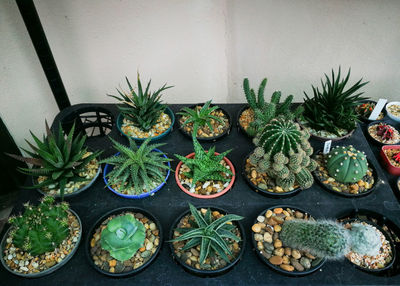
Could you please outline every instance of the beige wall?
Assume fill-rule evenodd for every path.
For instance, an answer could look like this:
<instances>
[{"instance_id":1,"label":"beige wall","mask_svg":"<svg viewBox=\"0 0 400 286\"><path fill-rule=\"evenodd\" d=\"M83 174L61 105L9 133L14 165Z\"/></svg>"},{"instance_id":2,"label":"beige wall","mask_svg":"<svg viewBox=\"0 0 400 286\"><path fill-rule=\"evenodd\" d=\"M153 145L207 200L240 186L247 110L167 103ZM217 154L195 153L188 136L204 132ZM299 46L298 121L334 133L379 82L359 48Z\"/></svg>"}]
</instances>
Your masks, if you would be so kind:
<instances>
[{"instance_id":1,"label":"beige wall","mask_svg":"<svg viewBox=\"0 0 400 286\"><path fill-rule=\"evenodd\" d=\"M313 1L309 0L276 1L226 0L146 0L34 0L66 88L72 103L91 102L114 102L104 94L113 93L118 84L125 88L124 78L125 74L134 82L137 69L141 72L143 80L151 78L154 89L166 82L176 87L165 92L164 100L169 103L204 101L213 98L215 102L244 102L241 87L243 77L249 77L252 85L256 86L264 76L268 77L267 94L275 90L282 90L284 94L295 94L297 102L301 100L303 90L310 91L310 84L318 84L322 74L340 66L345 70L352 66L352 82L362 77L371 82L365 87L366 95L374 98L385 97L392 99L400 99L400 1L348 0ZM24 146L22 138L29 138L27 130L31 129L39 133L43 132L44 117L51 122L58 111L14 0L2 0L0 4L0 92L1 102L0 113L18 143Z\"/></svg>"}]
</instances>

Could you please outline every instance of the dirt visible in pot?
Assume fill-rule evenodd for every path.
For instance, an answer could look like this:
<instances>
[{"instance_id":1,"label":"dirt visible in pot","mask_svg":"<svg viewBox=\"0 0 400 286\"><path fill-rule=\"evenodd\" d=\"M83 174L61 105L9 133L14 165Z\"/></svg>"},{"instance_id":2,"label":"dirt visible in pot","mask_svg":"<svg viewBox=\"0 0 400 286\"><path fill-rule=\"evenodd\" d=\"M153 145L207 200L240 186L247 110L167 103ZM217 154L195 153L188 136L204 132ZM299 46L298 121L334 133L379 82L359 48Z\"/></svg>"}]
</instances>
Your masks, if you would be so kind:
<instances>
[{"instance_id":1,"label":"dirt visible in pot","mask_svg":"<svg viewBox=\"0 0 400 286\"><path fill-rule=\"evenodd\" d=\"M388 107L388 112L397 117L400 117L400 105L394 104L389 106Z\"/></svg>"},{"instance_id":2,"label":"dirt visible in pot","mask_svg":"<svg viewBox=\"0 0 400 286\"><path fill-rule=\"evenodd\" d=\"M200 245L197 246L183 252L182 249L186 244L188 240L184 241L178 241L173 243L174 252L178 258L184 263L191 267L198 269L207 270L215 270L220 269L228 265L227 263L219 254L215 253L206 258L204 264L200 265L199 261L200 251ZM232 261L237 258L240 253L241 247L240 243L234 241L230 239L227 239L232 243L228 243L229 248L233 255L227 257ZM194 221L194 217L190 214L188 214L181 219L176 227L179 228L187 228L191 227L190 221ZM215 220L225 215L218 211L212 211L212 216L213 220ZM240 230L237 226L233 231L233 232L237 237L241 238ZM177 238L182 234L175 230L173 234L173 239ZM200 210L204 216L205 212L206 214L207 209L201 208Z\"/></svg>"},{"instance_id":3,"label":"dirt visible in pot","mask_svg":"<svg viewBox=\"0 0 400 286\"><path fill-rule=\"evenodd\" d=\"M62 242L54 251L45 253L37 256L32 256L27 252L14 246L12 242L12 238L9 236L6 240L6 244L2 254L6 263L11 270L23 274L36 274L49 269L57 264L61 263L72 251L78 242L80 235L81 235L79 221L73 213L69 212L68 213L69 236L65 239Z\"/></svg>"},{"instance_id":4,"label":"dirt visible in pot","mask_svg":"<svg viewBox=\"0 0 400 286\"><path fill-rule=\"evenodd\" d=\"M172 120L168 114L164 112L162 112L156 124L148 131L144 131L139 128L140 127L135 126L133 122L125 118L124 117L123 122L121 128L122 132L126 135L130 137L138 138L142 138L155 137L160 135L167 131L170 128Z\"/></svg>"},{"instance_id":5,"label":"dirt visible in pot","mask_svg":"<svg viewBox=\"0 0 400 286\"><path fill-rule=\"evenodd\" d=\"M95 231L90 242L90 253L95 265L104 271L112 273L120 273L129 272L142 266L155 254L157 249L160 245L159 229L157 227L156 223L151 220L140 213L136 213L128 211L120 214L111 216L101 223L101 224ZM130 214L143 224L146 230L146 233L144 245L134 254L132 258L121 262L112 257L107 250L103 250L101 247L101 232L106 228L109 221L118 216L123 216L127 214Z\"/></svg>"},{"instance_id":6,"label":"dirt visible in pot","mask_svg":"<svg viewBox=\"0 0 400 286\"><path fill-rule=\"evenodd\" d=\"M301 126L311 133L312 135L325 138L334 139L344 136L350 133L353 130L348 130L340 128L338 128L338 131L339 135L337 135L328 131L324 130L316 130L312 128L307 125L307 122L303 121L300 121Z\"/></svg>"},{"instance_id":7,"label":"dirt visible in pot","mask_svg":"<svg viewBox=\"0 0 400 286\"><path fill-rule=\"evenodd\" d=\"M249 159L246 159L245 172L245 174L250 181L257 187L269 192L274 193L283 193L291 191L298 188L299 186L297 183L290 189L286 191L281 187L276 185L274 179L269 178L267 174L265 173L261 173L256 171L256 166L252 164L251 163Z\"/></svg>"},{"instance_id":8,"label":"dirt visible in pot","mask_svg":"<svg viewBox=\"0 0 400 286\"><path fill-rule=\"evenodd\" d=\"M115 184L111 185L112 188L119 193L126 195L140 195L144 193L147 193L154 189L162 183L162 181L151 181L152 184L149 190L143 188L141 192L136 191L133 186L129 188L127 188L121 189L121 184ZM166 176L166 173L164 169L160 170L165 173Z\"/></svg>"},{"instance_id":9,"label":"dirt visible in pot","mask_svg":"<svg viewBox=\"0 0 400 286\"><path fill-rule=\"evenodd\" d=\"M398 130L392 126L385 123L378 123L376 124L370 125L368 128L368 132L371 136L373 138L379 142L383 144L395 144L399 142L400 142L400 135Z\"/></svg>"},{"instance_id":10,"label":"dirt visible in pot","mask_svg":"<svg viewBox=\"0 0 400 286\"><path fill-rule=\"evenodd\" d=\"M240 114L239 121L239 123L242 127L244 130L248 130L247 129L250 125L255 119L255 115L253 109L251 109L250 107L246 109Z\"/></svg>"},{"instance_id":11,"label":"dirt visible in pot","mask_svg":"<svg viewBox=\"0 0 400 286\"><path fill-rule=\"evenodd\" d=\"M319 165L314 172L318 179L328 188L336 192L357 195L366 192L374 186L375 180L373 174L373 169L369 166L366 175L362 179L355 183L341 183L337 181L329 175L327 168L326 170L326 165L325 161L327 156L319 152L314 158Z\"/></svg>"},{"instance_id":12,"label":"dirt visible in pot","mask_svg":"<svg viewBox=\"0 0 400 286\"><path fill-rule=\"evenodd\" d=\"M287 220L297 219L312 220L309 214L290 208L273 208L275 209L265 211L265 214L257 217L257 222L252 227L253 238L257 243L257 249L263 257L264 257L272 264L282 269L290 272L297 271L302 272L318 265L323 259L316 257L307 252L283 246L282 242L279 238L282 224Z\"/></svg>"},{"instance_id":13,"label":"dirt visible in pot","mask_svg":"<svg viewBox=\"0 0 400 286\"><path fill-rule=\"evenodd\" d=\"M355 111L362 117L366 119L368 119L374 109L376 105L374 102L368 102L366 103L361 104L357 106L356 105ZM375 120L381 120L383 119L385 115L384 112L380 112L377 119Z\"/></svg>"},{"instance_id":14,"label":"dirt visible in pot","mask_svg":"<svg viewBox=\"0 0 400 286\"><path fill-rule=\"evenodd\" d=\"M382 232L374 226L370 225L375 231L379 234L382 244L379 254L375 256L361 255L357 253L350 251L347 255L346 253L346 258L350 260L353 263L363 268L370 269L378 269L383 268L392 261L393 257L391 246ZM345 224L345 228L351 229L353 223L361 223L356 221L354 222ZM365 222L360 222L364 225L369 225L369 224Z\"/></svg>"},{"instance_id":15,"label":"dirt visible in pot","mask_svg":"<svg viewBox=\"0 0 400 286\"><path fill-rule=\"evenodd\" d=\"M391 165L392 165L395 167L400 168L400 149L385 149L383 150L385 154L389 160Z\"/></svg>"},{"instance_id":16,"label":"dirt visible in pot","mask_svg":"<svg viewBox=\"0 0 400 286\"><path fill-rule=\"evenodd\" d=\"M229 120L227 116L221 109L218 109L212 112L211 111L211 115L215 116L223 120L223 124L218 121L211 119L211 126L213 127L212 131L207 124L203 126L199 126L196 136L198 138L209 138L216 137L222 134L227 130L229 129L230 125ZM189 123L182 127L182 124L189 118L186 116L181 116L179 120L180 125L187 134L192 134L193 130L193 123ZM194 107L198 110L199 110L203 107L199 105L199 106Z\"/></svg>"}]
</instances>

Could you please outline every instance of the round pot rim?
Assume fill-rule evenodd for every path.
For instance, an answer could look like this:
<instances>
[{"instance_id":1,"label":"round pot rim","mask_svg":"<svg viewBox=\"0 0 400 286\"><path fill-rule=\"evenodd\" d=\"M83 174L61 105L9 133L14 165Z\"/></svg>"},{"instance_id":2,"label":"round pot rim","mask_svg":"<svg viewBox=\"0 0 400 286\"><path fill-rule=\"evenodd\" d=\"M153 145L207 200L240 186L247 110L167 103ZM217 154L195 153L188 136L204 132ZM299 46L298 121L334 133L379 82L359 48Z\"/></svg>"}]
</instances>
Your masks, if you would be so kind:
<instances>
[{"instance_id":1,"label":"round pot rim","mask_svg":"<svg viewBox=\"0 0 400 286\"><path fill-rule=\"evenodd\" d=\"M4 260L3 256L4 246L8 237L10 231L11 231L12 227L10 226L7 230L2 239L0 245L0 260L4 268L9 272L15 275L26 278L36 278L45 276L52 273L60 268L66 264L73 257L77 250L82 239L82 223L80 218L76 212L71 209L67 210L74 215L77 219L79 224L80 233L77 241L74 247L71 251L62 261L47 269L38 273L24 274L16 272L10 269Z\"/></svg>"},{"instance_id":2,"label":"round pot rim","mask_svg":"<svg viewBox=\"0 0 400 286\"><path fill-rule=\"evenodd\" d=\"M172 131L174 123L175 123L175 116L172 110L167 106L166 107L165 111L163 112L170 116L171 120L171 124L169 128L162 133L156 136L153 137L152 136L150 141L155 141L160 139L164 137L170 133ZM122 135L132 139L136 141L144 141L150 137L143 138L133 137L128 135L123 132L121 128L123 117L122 113L120 112L117 117L116 124L118 130Z\"/></svg>"},{"instance_id":3,"label":"round pot rim","mask_svg":"<svg viewBox=\"0 0 400 286\"><path fill-rule=\"evenodd\" d=\"M108 182L108 180L106 176L109 171L109 167L110 169L114 168L112 166L114 165L106 164L104 168L103 177L103 179L106 185L110 191L119 196L130 199L141 199L147 197L152 196L163 187L166 183L169 177L171 171L172 170L168 169L164 181L160 183L157 187L148 192L137 195L129 195L123 194L114 189L110 186L107 186ZM162 153L162 151L156 148L155 148L151 151L155 151L161 153ZM166 162L169 168L171 167L171 166L170 161ZM119 152L115 154L113 155L117 156L121 153ZM165 153L164 155L163 153L163 157L168 158Z\"/></svg>"},{"instance_id":4,"label":"round pot rim","mask_svg":"<svg viewBox=\"0 0 400 286\"><path fill-rule=\"evenodd\" d=\"M182 161L179 161L175 171L175 179L180 189L187 194L193 197L201 199L211 199L219 197L223 195L232 189L234 183L236 178L236 172L233 164L226 156L222 159L227 163L230 168L230 169L233 174L228 186L221 191L217 193L215 193L211 195L201 195L193 193L192 193L185 188L184 188L179 179L179 172L181 167L183 163ZM185 156L186 158L190 158L194 157L195 153L196 152L193 152ZM221 153L215 152L215 155L219 155Z\"/></svg>"},{"instance_id":5,"label":"round pot rim","mask_svg":"<svg viewBox=\"0 0 400 286\"><path fill-rule=\"evenodd\" d=\"M254 234L252 230L251 231L251 239L254 250L261 261L272 269L280 273L280 274L284 274L290 276L303 276L311 274L319 269L323 266L326 261L326 258L322 258L321 262L316 265L318 266L312 267L308 270L302 271L287 271L269 262L270 261L263 256L262 256L260 252L257 247L257 244L254 238ZM264 216L265 214L268 210L272 210L275 208L284 208L282 209L288 208L297 210L303 212L304 214L308 214L312 217L313 217L311 213L301 208L294 206L290 204L279 204L267 208L265 209L257 215L252 225L253 225L258 222L257 219L258 216Z\"/></svg>"},{"instance_id":6,"label":"round pot rim","mask_svg":"<svg viewBox=\"0 0 400 286\"><path fill-rule=\"evenodd\" d=\"M366 117L365 117L356 112L358 115L360 120L364 122L370 122L379 121L383 121L385 118L387 114L386 108L383 108L381 112L385 115L384 116L382 119L371 120ZM361 104L368 103L373 103L377 104L377 102L373 100L364 100L360 102ZM357 106L359 106L358 104Z\"/></svg>"},{"instance_id":7,"label":"round pot rim","mask_svg":"<svg viewBox=\"0 0 400 286\"><path fill-rule=\"evenodd\" d=\"M241 248L238 255L232 262L228 264L224 267L219 269L211 270L198 269L194 267L189 266L185 263L181 261L179 257L177 257L174 251L173 243L168 241L172 255L173 259L182 267L187 271L193 274L205 277L208 276L217 276L225 273L233 268L241 259L244 253L246 242L246 238L244 228L241 221L235 221L236 227L238 228L241 235L241 240L239 244ZM174 230L179 222L182 218L190 213L190 209L187 209L179 215L177 217L171 225L169 233L169 239L172 240L173 236ZM194 207L198 210L202 208L209 208L212 210L216 210L227 214L231 213L224 209L213 205L200 205Z\"/></svg>"},{"instance_id":8,"label":"round pot rim","mask_svg":"<svg viewBox=\"0 0 400 286\"><path fill-rule=\"evenodd\" d=\"M393 121L400 122L400 116L396 116L391 113L390 112L388 109L389 106L393 105L397 104L395 105L400 105L400 101L391 101L386 104L385 109L388 115ZM395 119L391 118L393 117L397 119Z\"/></svg>"},{"instance_id":9,"label":"round pot rim","mask_svg":"<svg viewBox=\"0 0 400 286\"><path fill-rule=\"evenodd\" d=\"M149 211L139 207L133 206L129 206L125 207L120 207L109 211L99 217L96 221L91 227L87 235L85 242L85 253L90 265L97 271L102 274L107 276L114 277L124 277L133 275L138 273L142 271L150 265L157 257L162 247L163 241L163 233L161 224L159 220ZM125 211L140 213L149 219L150 219L156 224L159 231L159 244L155 253L151 256L149 260L141 266L128 272L117 273L113 273L103 270L94 264L93 260L90 253L90 243L92 235L98 226L110 216L114 214L119 214Z\"/></svg>"},{"instance_id":10,"label":"round pot rim","mask_svg":"<svg viewBox=\"0 0 400 286\"><path fill-rule=\"evenodd\" d=\"M252 139L253 137L249 135L240 123L240 117L243 112L248 109L252 109L251 108L249 104L245 104L238 112L236 116L236 119L237 125L240 131L244 134L249 138Z\"/></svg>"},{"instance_id":11,"label":"round pot rim","mask_svg":"<svg viewBox=\"0 0 400 286\"><path fill-rule=\"evenodd\" d=\"M379 183L379 179L377 169L370 159L367 158L368 166L372 168L373 172L372 171L372 175L374 178L374 183L372 187L367 191L359 194L349 194L341 192L334 191L333 189L327 187L318 177L315 173L315 171L312 172L313 175L315 179L323 188L331 193L341 196L349 198L356 198L366 196L370 194L375 190L378 183ZM314 160L316 155L321 153L322 151L317 149L313 156Z\"/></svg>"},{"instance_id":12,"label":"round pot rim","mask_svg":"<svg viewBox=\"0 0 400 286\"><path fill-rule=\"evenodd\" d=\"M253 184L250 180L246 174L245 168L246 166L246 162L249 157L251 153L251 152L244 158L243 165L242 175L247 183L251 188L251 189L257 193L260 193L264 195L276 198L287 197L293 196L293 195L297 194L303 190L300 187L300 186L296 188L291 191L280 193L270 192L259 187Z\"/></svg>"},{"instance_id":13,"label":"round pot rim","mask_svg":"<svg viewBox=\"0 0 400 286\"><path fill-rule=\"evenodd\" d=\"M370 122L367 126L367 131L366 129L369 138L372 139L373 142L379 146L388 145L399 145L400 143L400 131L392 124L385 122L387 121L381 120L379 121L374 121ZM370 127L374 125L379 125L380 123L384 123L384 124L388 125L394 129L399 133L399 141L398 141L394 143L388 144L390 143L384 143L377 140L371 135L369 131L369 127Z\"/></svg>"},{"instance_id":14,"label":"round pot rim","mask_svg":"<svg viewBox=\"0 0 400 286\"><path fill-rule=\"evenodd\" d=\"M230 114L227 110L220 106L217 107L220 107L216 110L221 110L226 116L228 119L228 123L229 125L227 129L222 133L216 136L212 137L197 137L196 135L196 139L199 141L209 142L213 142L226 136L230 134L231 128L232 126L232 122ZM182 115L177 114L177 120L179 127L180 132L187 137L191 139L192 139L192 135L184 131L182 125L181 127L180 119ZM194 105L186 106L191 109L192 109L197 106L202 106L206 103L199 103ZM216 106L217 105L211 103L209 107Z\"/></svg>"},{"instance_id":15,"label":"round pot rim","mask_svg":"<svg viewBox=\"0 0 400 286\"><path fill-rule=\"evenodd\" d=\"M320 141L325 141L332 140L332 142L339 141L351 137L357 128L357 121L355 124L355 128L350 131L346 134L342 136L333 138L318 136L320 135L316 135L310 132L309 132L311 137L316 139ZM296 122L299 124L302 129L307 129L305 125L301 123L299 119L296 118Z\"/></svg>"}]
</instances>

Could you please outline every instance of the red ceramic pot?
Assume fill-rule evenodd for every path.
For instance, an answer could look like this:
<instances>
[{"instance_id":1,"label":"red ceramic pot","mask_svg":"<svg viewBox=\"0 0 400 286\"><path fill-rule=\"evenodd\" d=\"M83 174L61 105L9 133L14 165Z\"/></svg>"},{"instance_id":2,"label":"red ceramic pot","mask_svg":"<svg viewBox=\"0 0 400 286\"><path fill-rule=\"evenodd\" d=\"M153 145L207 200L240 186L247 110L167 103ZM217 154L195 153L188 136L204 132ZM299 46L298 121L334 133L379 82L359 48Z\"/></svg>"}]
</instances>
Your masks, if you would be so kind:
<instances>
[{"instance_id":1,"label":"red ceramic pot","mask_svg":"<svg viewBox=\"0 0 400 286\"><path fill-rule=\"evenodd\" d=\"M396 176L400 176L400 167L395 167L395 166L391 164L389 159L386 155L384 151L384 150L395 149L400 151L400 145L384 145L383 147L382 145L381 151L380 153L383 160L384 164L386 168L389 173Z\"/></svg>"}]
</instances>

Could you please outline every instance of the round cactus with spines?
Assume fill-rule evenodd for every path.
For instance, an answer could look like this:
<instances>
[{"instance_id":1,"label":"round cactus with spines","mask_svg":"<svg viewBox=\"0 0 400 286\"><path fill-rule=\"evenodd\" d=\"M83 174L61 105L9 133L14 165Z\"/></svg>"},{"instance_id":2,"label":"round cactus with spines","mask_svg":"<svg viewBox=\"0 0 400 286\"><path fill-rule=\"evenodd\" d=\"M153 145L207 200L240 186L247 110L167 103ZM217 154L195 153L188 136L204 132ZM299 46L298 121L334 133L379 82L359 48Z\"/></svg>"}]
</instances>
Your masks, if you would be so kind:
<instances>
[{"instance_id":1,"label":"round cactus with spines","mask_svg":"<svg viewBox=\"0 0 400 286\"><path fill-rule=\"evenodd\" d=\"M366 175L368 168L368 163L366 157L364 153L356 149L351 145L347 146L337 146L331 150L327 157L326 164L329 175L338 181L342 183L355 183L362 179Z\"/></svg>"}]
</instances>

